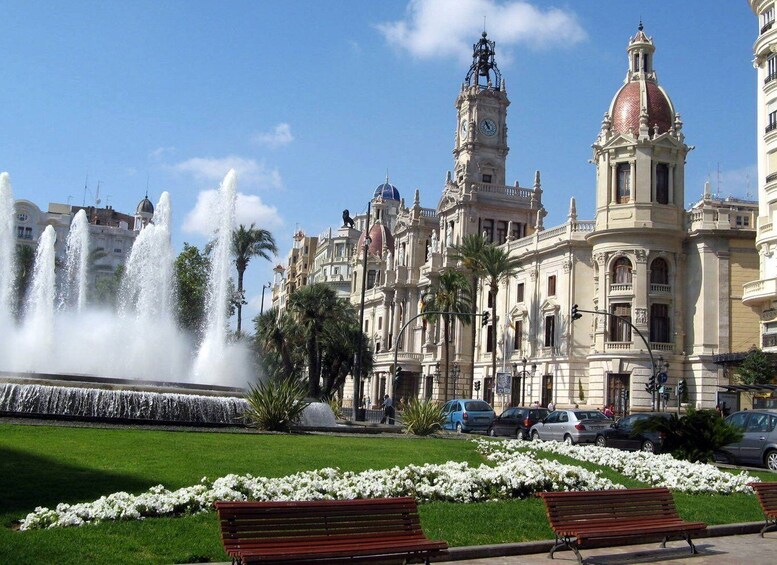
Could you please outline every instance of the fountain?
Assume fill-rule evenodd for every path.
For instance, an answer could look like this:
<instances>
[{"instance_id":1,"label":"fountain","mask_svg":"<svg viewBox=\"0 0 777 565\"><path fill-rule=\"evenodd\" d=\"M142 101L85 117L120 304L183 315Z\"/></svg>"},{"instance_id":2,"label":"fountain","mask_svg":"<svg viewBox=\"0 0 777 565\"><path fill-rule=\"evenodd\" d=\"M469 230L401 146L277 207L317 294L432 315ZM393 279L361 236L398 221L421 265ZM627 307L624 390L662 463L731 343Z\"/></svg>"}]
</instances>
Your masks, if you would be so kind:
<instances>
[{"instance_id":1,"label":"fountain","mask_svg":"<svg viewBox=\"0 0 777 565\"><path fill-rule=\"evenodd\" d=\"M88 418L234 424L245 407L241 394L254 373L246 346L228 341L227 304L231 263L230 248L235 213L236 175L231 170L221 182L216 240L213 248L204 339L197 349L191 337L178 329L174 314L174 257L170 236L172 209L168 193L161 194L151 223L140 231L127 260L116 312L90 306L87 301L87 277L89 262L89 225L83 209L75 215L68 234L65 265L58 285L55 258L56 232L49 225L39 239L31 285L18 321L13 317L14 251L15 241L13 195L8 173L0 174L0 330L4 338L0 344L0 413Z\"/></svg>"}]
</instances>

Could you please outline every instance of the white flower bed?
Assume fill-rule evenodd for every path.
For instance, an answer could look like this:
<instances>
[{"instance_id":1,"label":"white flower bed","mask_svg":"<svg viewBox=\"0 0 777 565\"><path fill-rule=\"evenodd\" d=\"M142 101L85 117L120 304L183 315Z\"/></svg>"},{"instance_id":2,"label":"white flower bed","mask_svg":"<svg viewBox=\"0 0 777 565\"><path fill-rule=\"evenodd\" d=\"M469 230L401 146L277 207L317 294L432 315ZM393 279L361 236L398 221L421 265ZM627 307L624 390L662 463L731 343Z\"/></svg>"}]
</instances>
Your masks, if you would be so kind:
<instances>
[{"instance_id":1,"label":"white flower bed","mask_svg":"<svg viewBox=\"0 0 777 565\"><path fill-rule=\"evenodd\" d=\"M744 471L737 474L725 472L712 465L690 462L676 459L668 454L653 454L645 452L629 452L616 449L591 445L569 445L565 443L552 441L532 441L510 440L499 441L477 440L481 452L494 461L511 458L513 453L524 449L549 452L568 456L576 459L610 468L626 476L653 486L660 486L687 493L712 493L716 494L749 493L754 492L746 483L760 480Z\"/></svg>"},{"instance_id":2,"label":"white flower bed","mask_svg":"<svg viewBox=\"0 0 777 565\"><path fill-rule=\"evenodd\" d=\"M139 519L155 516L171 516L209 511L217 500L314 500L412 496L422 501L442 500L467 503L477 501L526 497L538 491L559 490L596 490L623 487L580 467L535 458L533 454L520 453L510 450L488 456L496 465L471 467L467 463L455 462L366 471L357 473L328 468L276 478L230 475L211 481L204 477L200 484L171 491L159 485L139 495L117 492L90 503L60 504L54 509L38 507L22 521L20 530L74 526L107 520Z\"/></svg>"}]
</instances>

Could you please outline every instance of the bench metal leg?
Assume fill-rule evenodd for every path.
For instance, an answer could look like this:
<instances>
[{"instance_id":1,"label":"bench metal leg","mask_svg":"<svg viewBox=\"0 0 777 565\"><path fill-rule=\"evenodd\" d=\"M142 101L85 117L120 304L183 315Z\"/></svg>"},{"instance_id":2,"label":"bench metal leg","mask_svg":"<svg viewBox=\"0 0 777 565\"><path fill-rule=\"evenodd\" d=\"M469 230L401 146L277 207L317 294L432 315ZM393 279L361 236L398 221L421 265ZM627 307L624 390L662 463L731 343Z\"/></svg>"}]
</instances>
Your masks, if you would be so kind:
<instances>
[{"instance_id":1,"label":"bench metal leg","mask_svg":"<svg viewBox=\"0 0 777 565\"><path fill-rule=\"evenodd\" d=\"M688 543L691 549L692 554L698 554L697 550L691 539L690 534L683 534L681 537ZM660 546L662 548L666 548L666 544L668 540L669 540L671 536L665 536Z\"/></svg>"},{"instance_id":2,"label":"bench metal leg","mask_svg":"<svg viewBox=\"0 0 777 565\"><path fill-rule=\"evenodd\" d=\"M582 565L583 561L582 557L577 546L576 542L567 537L563 538L556 536L556 540L554 546L552 547L548 556L549 559L553 559L554 552L562 547L566 547L572 550L576 556L579 565Z\"/></svg>"},{"instance_id":3,"label":"bench metal leg","mask_svg":"<svg viewBox=\"0 0 777 565\"><path fill-rule=\"evenodd\" d=\"M768 531L773 531L771 530L777 529L777 520L773 519L767 518L764 526L761 530L760 533L760 537L764 538L764 533Z\"/></svg>"}]
</instances>

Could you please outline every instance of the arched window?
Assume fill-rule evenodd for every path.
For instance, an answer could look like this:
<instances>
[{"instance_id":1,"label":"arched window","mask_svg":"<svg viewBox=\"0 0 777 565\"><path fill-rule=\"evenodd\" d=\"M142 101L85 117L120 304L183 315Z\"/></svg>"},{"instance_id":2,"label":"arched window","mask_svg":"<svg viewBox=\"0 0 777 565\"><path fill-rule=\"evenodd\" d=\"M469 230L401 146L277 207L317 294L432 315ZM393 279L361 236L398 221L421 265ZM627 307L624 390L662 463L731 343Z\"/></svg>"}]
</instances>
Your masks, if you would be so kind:
<instances>
[{"instance_id":1,"label":"arched window","mask_svg":"<svg viewBox=\"0 0 777 565\"><path fill-rule=\"evenodd\" d=\"M613 283L618 284L632 284L632 266L630 260L625 257L620 257L613 263Z\"/></svg>"},{"instance_id":2,"label":"arched window","mask_svg":"<svg viewBox=\"0 0 777 565\"><path fill-rule=\"evenodd\" d=\"M651 264L650 280L651 284L656 284L669 285L669 272L668 265L665 259L661 258L656 258Z\"/></svg>"}]
</instances>

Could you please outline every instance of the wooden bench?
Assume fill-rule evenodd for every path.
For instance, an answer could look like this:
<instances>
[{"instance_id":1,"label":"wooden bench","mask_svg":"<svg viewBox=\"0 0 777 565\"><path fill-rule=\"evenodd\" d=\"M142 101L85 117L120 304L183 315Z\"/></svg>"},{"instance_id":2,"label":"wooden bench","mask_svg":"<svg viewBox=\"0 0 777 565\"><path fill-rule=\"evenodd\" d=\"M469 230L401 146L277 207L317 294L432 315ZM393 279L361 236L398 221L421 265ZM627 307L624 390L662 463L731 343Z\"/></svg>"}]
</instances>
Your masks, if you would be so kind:
<instances>
[{"instance_id":1,"label":"wooden bench","mask_svg":"<svg viewBox=\"0 0 777 565\"><path fill-rule=\"evenodd\" d=\"M429 563L430 556L447 555L447 542L428 540L422 531L415 499L408 497L370 499L314 501L251 502L216 502L221 528L221 535L224 546L234 563L285 563L373 561L388 558Z\"/></svg>"},{"instance_id":2,"label":"wooden bench","mask_svg":"<svg viewBox=\"0 0 777 565\"><path fill-rule=\"evenodd\" d=\"M755 490L755 492L765 516L766 521L760 533L761 537L764 537L764 533L777 528L777 482L755 482L747 484Z\"/></svg>"},{"instance_id":3,"label":"wooden bench","mask_svg":"<svg viewBox=\"0 0 777 565\"><path fill-rule=\"evenodd\" d=\"M556 550L565 546L572 550L577 557L578 563L583 563L579 549L592 542L601 542L610 540L621 541L630 538L645 536L663 538L662 548L670 538L686 539L693 554L697 552L690 535L707 529L704 523L683 521L678 515L671 492L666 488L645 488L595 491L545 492L537 493L545 501L547 517L556 537L556 542L549 554L550 559Z\"/></svg>"}]
</instances>

